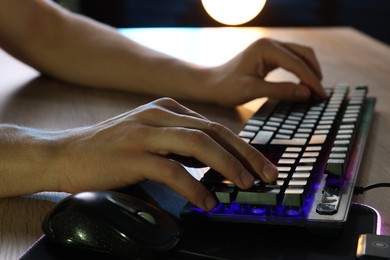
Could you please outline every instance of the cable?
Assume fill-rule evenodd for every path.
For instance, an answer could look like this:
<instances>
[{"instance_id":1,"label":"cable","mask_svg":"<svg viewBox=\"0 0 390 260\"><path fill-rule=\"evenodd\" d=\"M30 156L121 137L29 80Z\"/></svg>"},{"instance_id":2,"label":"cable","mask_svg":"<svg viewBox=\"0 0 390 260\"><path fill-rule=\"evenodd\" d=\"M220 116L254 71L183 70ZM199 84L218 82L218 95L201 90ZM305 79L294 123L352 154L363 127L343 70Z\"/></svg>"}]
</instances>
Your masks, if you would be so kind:
<instances>
[{"instance_id":1,"label":"cable","mask_svg":"<svg viewBox=\"0 0 390 260\"><path fill-rule=\"evenodd\" d=\"M362 194L367 191L375 188L388 187L390 187L390 183L377 183L375 184L370 185L363 187L365 186L355 186L354 190L354 194Z\"/></svg>"}]
</instances>

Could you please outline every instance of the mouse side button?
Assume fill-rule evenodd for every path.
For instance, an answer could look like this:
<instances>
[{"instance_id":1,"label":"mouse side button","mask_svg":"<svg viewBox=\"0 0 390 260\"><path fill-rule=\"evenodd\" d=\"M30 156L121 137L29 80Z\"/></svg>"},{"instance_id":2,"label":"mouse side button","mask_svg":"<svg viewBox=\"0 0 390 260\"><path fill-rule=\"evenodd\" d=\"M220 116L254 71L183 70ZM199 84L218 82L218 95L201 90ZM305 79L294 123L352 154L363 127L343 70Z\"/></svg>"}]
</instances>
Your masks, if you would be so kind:
<instances>
[{"instance_id":1,"label":"mouse side button","mask_svg":"<svg viewBox=\"0 0 390 260\"><path fill-rule=\"evenodd\" d=\"M143 211L140 211L136 213L140 216L140 217L144 219L151 224L155 225L157 224L155 219L152 215L148 213Z\"/></svg>"}]
</instances>

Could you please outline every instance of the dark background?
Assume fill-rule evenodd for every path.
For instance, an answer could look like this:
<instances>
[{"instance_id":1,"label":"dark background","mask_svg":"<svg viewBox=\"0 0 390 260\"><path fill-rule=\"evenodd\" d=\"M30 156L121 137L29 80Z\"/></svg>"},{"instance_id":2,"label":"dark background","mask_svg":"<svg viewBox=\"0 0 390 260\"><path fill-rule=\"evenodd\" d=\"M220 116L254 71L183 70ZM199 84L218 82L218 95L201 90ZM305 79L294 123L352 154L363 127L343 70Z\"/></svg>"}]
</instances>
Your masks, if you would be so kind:
<instances>
[{"instance_id":1,"label":"dark background","mask_svg":"<svg viewBox=\"0 0 390 260\"><path fill-rule=\"evenodd\" d=\"M270 27L287 26L351 26L390 45L390 0L275 0L268 0L263 10L258 17L243 26L266 26ZM200 26L212 27L221 25L208 16L204 10L200 0L78 0L78 11L93 18L116 27L196 27Z\"/></svg>"}]
</instances>

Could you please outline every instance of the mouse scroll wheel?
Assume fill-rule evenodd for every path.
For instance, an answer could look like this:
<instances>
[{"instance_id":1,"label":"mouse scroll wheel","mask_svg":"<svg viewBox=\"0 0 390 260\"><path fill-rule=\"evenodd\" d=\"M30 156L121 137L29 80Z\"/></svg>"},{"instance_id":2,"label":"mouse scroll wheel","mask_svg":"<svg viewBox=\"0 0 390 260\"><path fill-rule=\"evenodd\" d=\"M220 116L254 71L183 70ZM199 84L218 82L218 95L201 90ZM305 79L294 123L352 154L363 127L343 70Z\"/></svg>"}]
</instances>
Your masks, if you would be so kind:
<instances>
[{"instance_id":1,"label":"mouse scroll wheel","mask_svg":"<svg viewBox=\"0 0 390 260\"><path fill-rule=\"evenodd\" d=\"M139 211L138 213L137 211L137 215L138 215L144 219L148 222L154 225L156 225L156 221L154 217L150 214L148 213L143 211Z\"/></svg>"}]
</instances>

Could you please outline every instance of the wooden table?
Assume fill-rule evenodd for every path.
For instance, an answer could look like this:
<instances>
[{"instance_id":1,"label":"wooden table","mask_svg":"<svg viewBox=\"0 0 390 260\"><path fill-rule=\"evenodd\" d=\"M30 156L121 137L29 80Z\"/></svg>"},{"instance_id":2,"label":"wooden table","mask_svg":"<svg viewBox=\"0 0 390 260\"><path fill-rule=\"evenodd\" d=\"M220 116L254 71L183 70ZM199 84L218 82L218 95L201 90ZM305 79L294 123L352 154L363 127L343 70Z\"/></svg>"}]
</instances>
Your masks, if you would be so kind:
<instances>
[{"instance_id":1,"label":"wooden table","mask_svg":"<svg viewBox=\"0 0 390 260\"><path fill-rule=\"evenodd\" d=\"M176 28L162 29L139 29L123 30L122 33L150 47L199 64L214 65L225 61L259 37L270 37L284 41L296 42L313 47L322 66L324 77L323 84L332 84L344 82L353 84L366 83L370 86L370 95L378 97L375 115L361 167L361 172L357 181L357 185L366 185L378 182L390 182L390 107L389 103L390 47L351 28L201 28ZM151 96L144 96L120 92L84 88L40 76L38 72L12 58L0 50L0 122L5 122L40 128L55 129L62 129L92 124L126 111L157 97ZM66 195L60 193L42 193L31 196L0 199L0 259L17 259L42 235L41 226L42 219L54 203ZM223 123L237 133L241 126L261 104L261 98L235 108L228 108L211 105L187 102L182 103L216 121ZM382 216L382 233L390 235L390 216L389 189L376 189L354 198L356 202L370 205L379 211ZM290 74L281 70L277 70L269 75L269 80L297 80Z\"/></svg>"}]
</instances>

